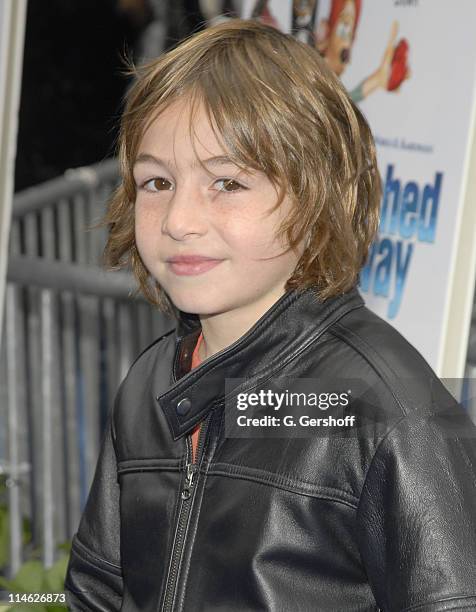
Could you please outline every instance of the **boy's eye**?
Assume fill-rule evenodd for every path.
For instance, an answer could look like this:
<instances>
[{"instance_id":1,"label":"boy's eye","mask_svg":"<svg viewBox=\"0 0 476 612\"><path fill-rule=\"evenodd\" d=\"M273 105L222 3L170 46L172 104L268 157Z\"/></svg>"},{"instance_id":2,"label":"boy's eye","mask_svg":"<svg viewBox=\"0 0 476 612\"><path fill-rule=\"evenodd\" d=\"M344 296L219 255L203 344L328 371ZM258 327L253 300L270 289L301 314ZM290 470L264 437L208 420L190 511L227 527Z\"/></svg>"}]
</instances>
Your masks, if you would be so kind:
<instances>
[{"instance_id":1,"label":"boy's eye","mask_svg":"<svg viewBox=\"0 0 476 612\"><path fill-rule=\"evenodd\" d=\"M218 186L219 191L229 192L233 192L238 191L245 188L245 187L236 181L232 179L220 179L214 182Z\"/></svg>"},{"instance_id":2,"label":"boy's eye","mask_svg":"<svg viewBox=\"0 0 476 612\"><path fill-rule=\"evenodd\" d=\"M143 186L146 190L151 191L155 191L172 190L172 185L170 181L166 179L161 177L156 177L158 178L151 179L145 182Z\"/></svg>"},{"instance_id":3,"label":"boy's eye","mask_svg":"<svg viewBox=\"0 0 476 612\"><path fill-rule=\"evenodd\" d=\"M153 192L164 191L169 191L173 190L173 184L168 179L161 177L155 177L157 178L150 179L144 182L142 187L147 191ZM246 188L236 180L226 178L217 180L214 184L218 187L218 191L230 193Z\"/></svg>"}]
</instances>

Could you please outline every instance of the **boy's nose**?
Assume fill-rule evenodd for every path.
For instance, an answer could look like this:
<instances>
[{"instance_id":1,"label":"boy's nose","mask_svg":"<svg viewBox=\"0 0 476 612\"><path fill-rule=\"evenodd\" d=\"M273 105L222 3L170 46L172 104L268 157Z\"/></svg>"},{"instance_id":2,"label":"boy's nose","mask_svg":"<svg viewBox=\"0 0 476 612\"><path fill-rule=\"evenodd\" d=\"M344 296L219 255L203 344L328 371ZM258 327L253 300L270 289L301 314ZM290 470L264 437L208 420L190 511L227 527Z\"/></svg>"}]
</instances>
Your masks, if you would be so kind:
<instances>
[{"instance_id":1,"label":"boy's nose","mask_svg":"<svg viewBox=\"0 0 476 612\"><path fill-rule=\"evenodd\" d=\"M202 235L206 230L206 217L204 213L203 198L199 188L192 185L180 187L176 189L168 203L167 210L162 222L162 232L167 234L176 240L182 240L190 235Z\"/></svg>"}]
</instances>

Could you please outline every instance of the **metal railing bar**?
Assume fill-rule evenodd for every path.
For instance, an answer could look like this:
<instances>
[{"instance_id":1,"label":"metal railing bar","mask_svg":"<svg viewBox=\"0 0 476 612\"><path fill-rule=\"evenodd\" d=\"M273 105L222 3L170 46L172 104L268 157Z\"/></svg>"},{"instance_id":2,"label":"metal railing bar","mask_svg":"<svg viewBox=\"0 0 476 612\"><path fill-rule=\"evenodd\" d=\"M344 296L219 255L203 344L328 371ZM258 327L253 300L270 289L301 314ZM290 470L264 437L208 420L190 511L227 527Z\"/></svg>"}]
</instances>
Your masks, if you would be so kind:
<instances>
[{"instance_id":1,"label":"metal railing bar","mask_svg":"<svg viewBox=\"0 0 476 612\"><path fill-rule=\"evenodd\" d=\"M15 284L47 288L59 291L69 291L80 294L90 294L100 297L109 297L117 299L128 299L137 287L132 273L123 271L108 272L95 266L91 266L25 256L12 256L9 261L7 269L7 281ZM142 296L138 295L137 298L143 300Z\"/></svg>"},{"instance_id":2,"label":"metal railing bar","mask_svg":"<svg viewBox=\"0 0 476 612\"><path fill-rule=\"evenodd\" d=\"M26 215L23 221L24 225L25 242L24 247L24 253L29 256L39 256L40 249L39 246L39 239L38 216L34 211L33 213ZM13 257L14 253L10 253L11 257Z\"/></svg>"},{"instance_id":3,"label":"metal railing bar","mask_svg":"<svg viewBox=\"0 0 476 612\"><path fill-rule=\"evenodd\" d=\"M119 177L118 163L116 159L108 159L90 167L68 170L64 175L41 184L24 190L16 194L13 201L12 214L13 219L41 209L46 205L51 205L64 198L72 197L80 192L88 192L104 182L113 181Z\"/></svg>"},{"instance_id":4,"label":"metal railing bar","mask_svg":"<svg viewBox=\"0 0 476 612\"><path fill-rule=\"evenodd\" d=\"M51 567L54 562L54 530L53 517L54 509L53 505L55 497L53 483L53 437L52 432L54 403L53 390L53 368L54 364L53 349L53 330L52 295L50 291L41 291L41 343L42 355L41 368L42 372L41 399L41 412L43 460L42 471L42 502L43 536L42 540L43 548L42 553L43 561L46 567Z\"/></svg>"},{"instance_id":5,"label":"metal railing bar","mask_svg":"<svg viewBox=\"0 0 476 612\"><path fill-rule=\"evenodd\" d=\"M60 361L62 369L60 384L62 411L62 420L64 433L63 442L63 453L67 460L63 462L65 489L64 499L66 524L66 534L70 534L79 523L81 506L80 501L79 483L80 479L78 430L76 416L76 388L77 384L75 366L75 296L69 292L64 291L59 294L59 314L60 320L59 341ZM62 199L57 204L58 224L59 259L66 262L71 262L72 258L71 225L71 211L70 200Z\"/></svg>"},{"instance_id":6,"label":"metal railing bar","mask_svg":"<svg viewBox=\"0 0 476 612\"><path fill-rule=\"evenodd\" d=\"M125 377L134 357L134 351L131 340L132 335L132 323L131 319L132 315L130 306L123 302L119 302L116 304L117 308L117 336L119 340L118 350L119 358L119 377L121 380Z\"/></svg>"},{"instance_id":7,"label":"metal railing bar","mask_svg":"<svg viewBox=\"0 0 476 612\"><path fill-rule=\"evenodd\" d=\"M99 309L99 301L96 296L90 296L80 295L77 301L80 332L78 336L79 342L79 351L82 392L81 397L83 401L81 408L85 433L85 456L86 483L89 490L93 478L100 438L99 372L100 368L99 341L100 330Z\"/></svg>"},{"instance_id":8,"label":"metal railing bar","mask_svg":"<svg viewBox=\"0 0 476 612\"><path fill-rule=\"evenodd\" d=\"M86 207L89 206L89 199L85 193L76 193L73 199L73 207L72 211L73 217L74 239L75 247L75 262L82 264L92 264L88 259L89 251L88 246L89 238L87 231L89 215L87 214Z\"/></svg>"},{"instance_id":9,"label":"metal railing bar","mask_svg":"<svg viewBox=\"0 0 476 612\"><path fill-rule=\"evenodd\" d=\"M7 347L7 382L9 391L8 396L8 432L10 473L7 481L10 516L10 574L15 575L21 565L21 519L19 477L17 470L19 462L19 453L18 436L19 432L17 395L16 393L17 369L15 327L15 318L17 314L16 291L14 287L7 287L6 298L6 319L10 322L6 327L7 335L6 339Z\"/></svg>"},{"instance_id":10,"label":"metal railing bar","mask_svg":"<svg viewBox=\"0 0 476 612\"><path fill-rule=\"evenodd\" d=\"M70 203L67 199L62 199L57 203L58 226L58 259L67 262L72 262L72 248L70 230Z\"/></svg>"},{"instance_id":11,"label":"metal railing bar","mask_svg":"<svg viewBox=\"0 0 476 612\"><path fill-rule=\"evenodd\" d=\"M105 358L107 365L106 377L107 401L107 407L109 410L112 406L113 400L119 384L119 377L118 338L116 332L116 313L115 302L109 298L102 301L102 315L101 330L104 336L105 350Z\"/></svg>"}]
</instances>

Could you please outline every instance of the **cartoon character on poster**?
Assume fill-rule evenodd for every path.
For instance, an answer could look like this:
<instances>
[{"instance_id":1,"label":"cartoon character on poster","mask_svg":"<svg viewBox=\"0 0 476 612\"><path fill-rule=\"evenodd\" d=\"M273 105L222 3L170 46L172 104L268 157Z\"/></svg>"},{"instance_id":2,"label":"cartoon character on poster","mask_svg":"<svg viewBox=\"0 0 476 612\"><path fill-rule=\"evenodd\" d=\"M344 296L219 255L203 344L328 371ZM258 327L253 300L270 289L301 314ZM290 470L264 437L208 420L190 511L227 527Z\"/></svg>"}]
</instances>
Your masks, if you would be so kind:
<instances>
[{"instance_id":1,"label":"cartoon character on poster","mask_svg":"<svg viewBox=\"0 0 476 612\"><path fill-rule=\"evenodd\" d=\"M278 2L271 0L245 0L242 9L242 17L246 19L248 18L255 19L284 32L289 32L292 26L291 19L291 5L290 0Z\"/></svg>"},{"instance_id":2,"label":"cartoon character on poster","mask_svg":"<svg viewBox=\"0 0 476 612\"><path fill-rule=\"evenodd\" d=\"M363 0L332 0L328 18L320 21L316 29L316 46L336 74L340 77L351 60L352 50L361 13ZM398 91L404 80L410 78L410 70L408 65L409 47L408 41L404 37L397 42L398 28L398 22L394 21L391 27L389 39L378 67L373 73L366 77L353 89L349 93L354 102L358 103L375 91L381 89L388 91Z\"/></svg>"},{"instance_id":3,"label":"cartoon character on poster","mask_svg":"<svg viewBox=\"0 0 476 612\"><path fill-rule=\"evenodd\" d=\"M327 13L318 0L294 0L286 2L282 0L257 0L244 3L243 17L258 19L264 23L283 31L291 31L296 38L311 45L315 45L337 75L341 76L350 62L364 0L330 0ZM391 25L389 39L377 69L365 78L348 93L357 104L378 89L393 92L398 91L404 81L410 77L409 58L409 42L404 38L398 39L398 22L394 21ZM321 18L315 27L316 13L329 15L326 18Z\"/></svg>"},{"instance_id":4,"label":"cartoon character on poster","mask_svg":"<svg viewBox=\"0 0 476 612\"><path fill-rule=\"evenodd\" d=\"M315 44L314 31L314 26L316 7L316 0L293 0L293 9L292 32L295 37L302 42L313 45Z\"/></svg>"},{"instance_id":5,"label":"cartoon character on poster","mask_svg":"<svg viewBox=\"0 0 476 612\"><path fill-rule=\"evenodd\" d=\"M291 31L297 39L307 44L315 45L315 41L314 28L317 0L295 0L283 2L279 2L271 0L256 0L251 11L245 6L243 13L244 18L250 17L285 32Z\"/></svg>"},{"instance_id":6,"label":"cartoon character on poster","mask_svg":"<svg viewBox=\"0 0 476 612\"><path fill-rule=\"evenodd\" d=\"M258 19L262 22L277 29L280 29L279 23L272 13L268 5L268 0L259 0L256 4L253 10L251 17L253 19Z\"/></svg>"}]
</instances>

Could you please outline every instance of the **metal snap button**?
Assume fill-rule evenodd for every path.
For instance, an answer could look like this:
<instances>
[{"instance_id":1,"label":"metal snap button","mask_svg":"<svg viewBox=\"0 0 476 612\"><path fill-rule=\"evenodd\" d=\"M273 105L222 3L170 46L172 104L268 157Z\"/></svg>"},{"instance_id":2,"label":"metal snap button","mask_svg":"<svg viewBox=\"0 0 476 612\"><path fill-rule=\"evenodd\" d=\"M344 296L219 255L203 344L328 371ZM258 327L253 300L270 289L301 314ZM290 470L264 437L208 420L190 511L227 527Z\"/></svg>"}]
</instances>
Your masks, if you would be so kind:
<instances>
[{"instance_id":1,"label":"metal snap button","mask_svg":"<svg viewBox=\"0 0 476 612\"><path fill-rule=\"evenodd\" d=\"M192 402L189 398L185 397L178 402L176 408L177 413L181 416L183 416L187 414L190 410L192 406Z\"/></svg>"}]
</instances>

